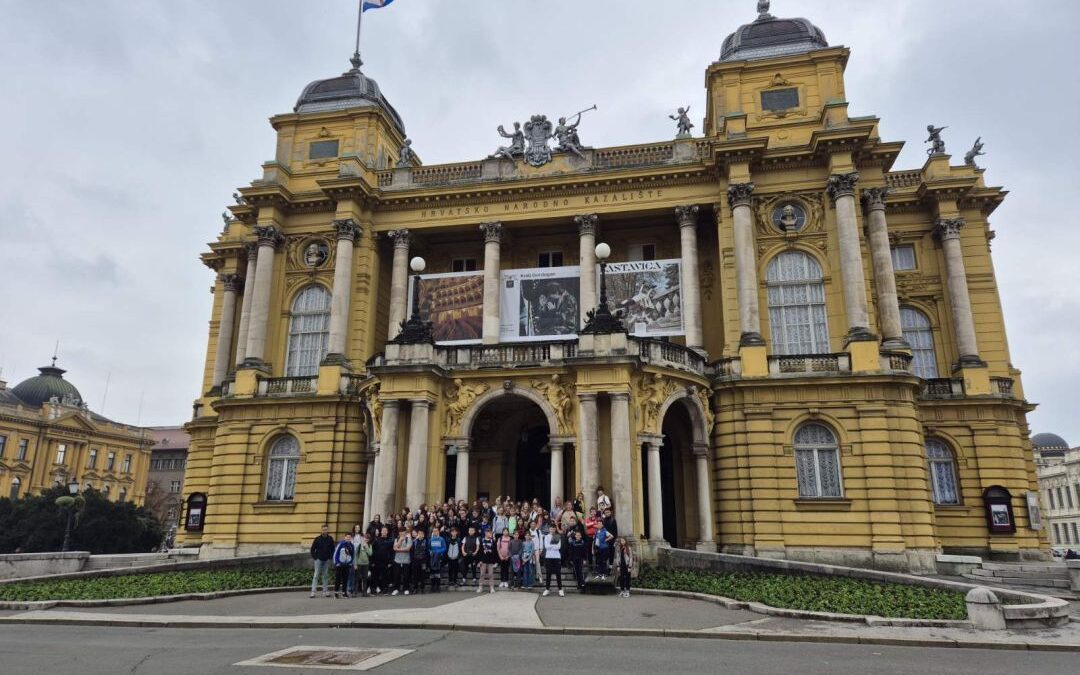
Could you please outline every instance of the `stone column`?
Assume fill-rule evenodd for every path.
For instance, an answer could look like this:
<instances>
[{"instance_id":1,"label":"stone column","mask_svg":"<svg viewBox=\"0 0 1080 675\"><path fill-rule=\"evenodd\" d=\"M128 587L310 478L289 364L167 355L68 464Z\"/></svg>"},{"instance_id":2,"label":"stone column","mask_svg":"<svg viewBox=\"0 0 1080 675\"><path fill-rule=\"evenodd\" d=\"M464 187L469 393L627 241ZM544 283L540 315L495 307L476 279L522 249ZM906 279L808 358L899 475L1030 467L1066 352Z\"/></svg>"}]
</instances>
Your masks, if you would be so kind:
<instances>
[{"instance_id":1,"label":"stone column","mask_svg":"<svg viewBox=\"0 0 1080 675\"><path fill-rule=\"evenodd\" d=\"M347 349L347 331L353 274L353 254L355 242L361 231L360 225L351 219L337 219L333 223L337 238L328 344L327 362L344 362Z\"/></svg>"},{"instance_id":2,"label":"stone column","mask_svg":"<svg viewBox=\"0 0 1080 675\"><path fill-rule=\"evenodd\" d=\"M275 226L259 226L254 229L258 239L258 252L255 278L245 357L245 366L258 367L263 365L267 329L268 325L270 300L274 271L274 261L276 248L283 240L283 236Z\"/></svg>"},{"instance_id":3,"label":"stone column","mask_svg":"<svg viewBox=\"0 0 1080 675\"><path fill-rule=\"evenodd\" d=\"M396 488L398 423L400 402L395 400L383 401L380 447L379 458L376 464L378 468L375 487L375 496L373 500L373 509L384 516L394 513L394 501Z\"/></svg>"},{"instance_id":4,"label":"stone column","mask_svg":"<svg viewBox=\"0 0 1080 675\"><path fill-rule=\"evenodd\" d=\"M456 446L457 448L457 456L455 479L455 499L468 501L469 487L469 453L470 449L467 444L460 444Z\"/></svg>"},{"instance_id":5,"label":"stone column","mask_svg":"<svg viewBox=\"0 0 1080 675\"><path fill-rule=\"evenodd\" d=\"M737 287L741 336L739 346L760 346L766 344L760 333L760 315L758 295L758 280L756 266L756 252L754 248L753 219L751 208L751 198L755 187L753 183L735 183L728 186L728 200L733 213L733 224Z\"/></svg>"},{"instance_id":6,"label":"stone column","mask_svg":"<svg viewBox=\"0 0 1080 675\"><path fill-rule=\"evenodd\" d=\"M687 206L679 206L675 209L681 237L681 283L683 320L687 346L696 349L703 349L703 342L700 292L698 271L697 218L699 208L696 204Z\"/></svg>"},{"instance_id":7,"label":"stone column","mask_svg":"<svg viewBox=\"0 0 1080 675\"><path fill-rule=\"evenodd\" d=\"M235 366L242 365L246 355L247 340L249 329L254 282L256 274L257 244L250 243L245 246L247 255L247 262L244 280L244 289L242 298L240 318L237 333Z\"/></svg>"},{"instance_id":8,"label":"stone column","mask_svg":"<svg viewBox=\"0 0 1080 675\"><path fill-rule=\"evenodd\" d=\"M867 216L867 231L870 246L883 342L882 346L886 349L911 349L903 337L892 257L885 213L885 199L888 193L887 187L865 189L861 195Z\"/></svg>"},{"instance_id":9,"label":"stone column","mask_svg":"<svg viewBox=\"0 0 1080 675\"><path fill-rule=\"evenodd\" d=\"M598 229L598 216L594 214L576 216L574 220L577 225L579 234L579 273L580 277L579 296L580 325L585 326L587 312L595 309L598 301L597 296L596 263L595 255L596 237Z\"/></svg>"},{"instance_id":10,"label":"stone column","mask_svg":"<svg viewBox=\"0 0 1080 675\"><path fill-rule=\"evenodd\" d=\"M984 366L985 364L979 357L977 341L960 236L960 231L965 223L964 218L939 218L936 224L937 232L941 241L944 254L950 307L953 320L960 366Z\"/></svg>"},{"instance_id":11,"label":"stone column","mask_svg":"<svg viewBox=\"0 0 1080 675\"><path fill-rule=\"evenodd\" d=\"M610 418L611 422L611 455L612 493L616 518L619 525L620 535L632 540L634 530L632 500L632 473L629 404L629 393L619 392L610 394L611 406Z\"/></svg>"},{"instance_id":12,"label":"stone column","mask_svg":"<svg viewBox=\"0 0 1080 675\"><path fill-rule=\"evenodd\" d=\"M555 497L567 497L563 493L565 484L564 477L564 465L563 446L560 442L549 445L550 453L550 491L553 504Z\"/></svg>"},{"instance_id":13,"label":"stone column","mask_svg":"<svg viewBox=\"0 0 1080 675\"><path fill-rule=\"evenodd\" d=\"M870 333L864 271L857 222L854 192L859 175L856 171L844 174L833 174L829 179L827 191L834 202L836 214L844 298L848 329L847 341L876 341L876 336Z\"/></svg>"},{"instance_id":14,"label":"stone column","mask_svg":"<svg viewBox=\"0 0 1080 675\"><path fill-rule=\"evenodd\" d=\"M388 231L389 238L393 241L393 255L389 310L388 340L395 339L401 330L401 323L405 320L407 312L408 290L408 275L409 251L411 240L411 232L406 229Z\"/></svg>"},{"instance_id":15,"label":"stone column","mask_svg":"<svg viewBox=\"0 0 1080 675\"><path fill-rule=\"evenodd\" d=\"M366 465L364 512L362 524L366 530L367 524L371 522L374 516L372 509L374 487L375 483L376 463L376 452L365 453Z\"/></svg>"},{"instance_id":16,"label":"stone column","mask_svg":"<svg viewBox=\"0 0 1080 675\"><path fill-rule=\"evenodd\" d=\"M212 387L219 389L226 376L230 362L233 339L233 325L235 320L236 298L241 281L239 276L235 274L228 274L221 277L224 288L221 312L219 319L217 341L213 372Z\"/></svg>"},{"instance_id":17,"label":"stone column","mask_svg":"<svg viewBox=\"0 0 1080 675\"><path fill-rule=\"evenodd\" d=\"M415 511L425 500L427 481L428 453L428 437L430 410L430 402L425 399L411 400L411 409L410 432L407 466L406 500L409 507Z\"/></svg>"},{"instance_id":18,"label":"stone column","mask_svg":"<svg viewBox=\"0 0 1080 675\"><path fill-rule=\"evenodd\" d=\"M479 227L484 237L484 283L482 340L484 344L498 344L500 334L500 247L503 228L502 224L497 222L482 223Z\"/></svg>"},{"instance_id":19,"label":"stone column","mask_svg":"<svg viewBox=\"0 0 1080 675\"><path fill-rule=\"evenodd\" d=\"M660 442L651 440L647 445L647 469L649 500L649 538L654 544L663 540L663 520L660 453Z\"/></svg>"},{"instance_id":20,"label":"stone column","mask_svg":"<svg viewBox=\"0 0 1080 675\"><path fill-rule=\"evenodd\" d=\"M586 496L586 500L595 505L597 496L596 492L600 479L600 461L598 443L598 424L597 395L593 393L579 393L579 460L581 465L582 483L582 489Z\"/></svg>"},{"instance_id":21,"label":"stone column","mask_svg":"<svg viewBox=\"0 0 1080 675\"><path fill-rule=\"evenodd\" d=\"M699 549L706 550L710 549L715 552L716 548L713 530L713 520L709 449L706 443L695 443L693 451L696 459L696 467L698 486L699 533L700 537Z\"/></svg>"}]
</instances>

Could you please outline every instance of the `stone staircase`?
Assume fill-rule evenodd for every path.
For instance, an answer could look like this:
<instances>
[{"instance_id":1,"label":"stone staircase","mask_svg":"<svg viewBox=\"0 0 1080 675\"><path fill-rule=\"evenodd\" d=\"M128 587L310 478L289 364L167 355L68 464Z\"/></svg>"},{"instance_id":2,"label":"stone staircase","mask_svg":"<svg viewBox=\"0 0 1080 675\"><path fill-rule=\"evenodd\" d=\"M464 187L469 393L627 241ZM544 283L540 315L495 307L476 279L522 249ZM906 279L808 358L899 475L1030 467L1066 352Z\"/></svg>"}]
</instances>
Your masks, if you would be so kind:
<instances>
[{"instance_id":1,"label":"stone staircase","mask_svg":"<svg viewBox=\"0 0 1080 675\"><path fill-rule=\"evenodd\" d=\"M1066 590L1070 588L1068 569L1064 563L1010 563L984 562L978 567L963 577L988 585L1014 585Z\"/></svg>"},{"instance_id":2,"label":"stone staircase","mask_svg":"<svg viewBox=\"0 0 1080 675\"><path fill-rule=\"evenodd\" d=\"M189 550L177 549L166 553L124 554L91 555L81 571L87 571L121 569L135 568L181 561L186 560L193 560L197 557L198 549Z\"/></svg>"}]
</instances>

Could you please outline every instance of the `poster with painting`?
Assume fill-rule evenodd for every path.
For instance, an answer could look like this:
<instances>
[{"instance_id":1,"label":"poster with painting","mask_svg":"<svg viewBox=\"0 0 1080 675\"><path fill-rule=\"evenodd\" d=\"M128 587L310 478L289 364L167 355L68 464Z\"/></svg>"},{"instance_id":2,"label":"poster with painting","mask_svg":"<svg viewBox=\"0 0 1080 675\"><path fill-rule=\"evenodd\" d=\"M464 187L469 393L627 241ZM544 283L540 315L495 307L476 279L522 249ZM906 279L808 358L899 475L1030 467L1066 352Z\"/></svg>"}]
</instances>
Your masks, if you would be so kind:
<instances>
[{"instance_id":1,"label":"poster with painting","mask_svg":"<svg viewBox=\"0 0 1080 675\"><path fill-rule=\"evenodd\" d=\"M631 335L646 337L680 335L684 334L682 315L681 276L681 265L678 259L667 260L608 263L607 268L607 286L609 306L623 321Z\"/></svg>"},{"instance_id":2,"label":"poster with painting","mask_svg":"<svg viewBox=\"0 0 1080 675\"><path fill-rule=\"evenodd\" d=\"M557 340L576 338L579 325L580 309L580 289L579 268L575 266L505 270L501 274L500 321L500 340L504 342Z\"/></svg>"},{"instance_id":3,"label":"poster with painting","mask_svg":"<svg viewBox=\"0 0 1080 675\"><path fill-rule=\"evenodd\" d=\"M449 273L425 275L420 276L418 293L411 288L416 282L415 277L411 277L408 312L411 317L413 300L418 296L419 312L420 317L433 323L433 331L436 342L442 344L457 344L478 342L482 339L483 295L483 272L465 273Z\"/></svg>"}]
</instances>

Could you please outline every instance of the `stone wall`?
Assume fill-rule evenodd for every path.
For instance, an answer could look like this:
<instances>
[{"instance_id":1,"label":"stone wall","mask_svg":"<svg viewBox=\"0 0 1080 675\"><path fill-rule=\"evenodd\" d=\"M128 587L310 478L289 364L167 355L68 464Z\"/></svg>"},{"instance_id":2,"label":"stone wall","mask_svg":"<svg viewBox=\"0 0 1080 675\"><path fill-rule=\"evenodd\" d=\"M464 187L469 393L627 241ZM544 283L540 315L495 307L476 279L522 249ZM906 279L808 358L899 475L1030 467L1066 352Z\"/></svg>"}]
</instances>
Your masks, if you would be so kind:
<instances>
[{"instance_id":1,"label":"stone wall","mask_svg":"<svg viewBox=\"0 0 1080 675\"><path fill-rule=\"evenodd\" d=\"M0 555L0 580L12 579L78 572L82 570L90 556L90 552L80 551L65 552L36 553L22 554L6 554Z\"/></svg>"},{"instance_id":2,"label":"stone wall","mask_svg":"<svg viewBox=\"0 0 1080 675\"><path fill-rule=\"evenodd\" d=\"M239 557L205 560L166 562L154 565L83 571L57 572L46 572L39 576L16 579L5 579L0 576L0 584L32 580L57 580L147 574L162 572L218 570L242 568L285 569L311 567L311 560L309 552ZM12 556L0 556L0 562L4 558ZM80 553L88 558L90 554ZM41 554L45 555L62 555L60 554Z\"/></svg>"}]
</instances>

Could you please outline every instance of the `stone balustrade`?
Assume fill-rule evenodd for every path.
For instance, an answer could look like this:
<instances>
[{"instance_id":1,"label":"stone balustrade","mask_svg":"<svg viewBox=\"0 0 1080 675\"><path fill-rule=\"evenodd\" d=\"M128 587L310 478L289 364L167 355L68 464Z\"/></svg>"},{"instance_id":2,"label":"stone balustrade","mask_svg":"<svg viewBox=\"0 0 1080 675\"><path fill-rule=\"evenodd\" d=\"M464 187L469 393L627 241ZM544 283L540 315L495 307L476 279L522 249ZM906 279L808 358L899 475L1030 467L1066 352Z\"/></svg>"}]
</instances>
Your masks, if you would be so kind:
<instances>
[{"instance_id":1,"label":"stone balustrade","mask_svg":"<svg viewBox=\"0 0 1080 675\"><path fill-rule=\"evenodd\" d=\"M824 374L851 371L850 355L845 352L831 354L768 356L769 375L814 374Z\"/></svg>"},{"instance_id":2,"label":"stone balustrade","mask_svg":"<svg viewBox=\"0 0 1080 675\"><path fill-rule=\"evenodd\" d=\"M912 187L918 187L922 182L922 170L910 170L906 171L891 172L885 174L886 183L889 188L896 189Z\"/></svg>"},{"instance_id":3,"label":"stone balustrade","mask_svg":"<svg viewBox=\"0 0 1080 675\"><path fill-rule=\"evenodd\" d=\"M435 165L428 167L418 167L411 169L411 182L416 185L428 186L445 184L457 181L481 179L483 167L482 162L470 162L453 164Z\"/></svg>"},{"instance_id":4,"label":"stone balustrade","mask_svg":"<svg viewBox=\"0 0 1080 675\"><path fill-rule=\"evenodd\" d=\"M1014 381L1012 378L1002 377L990 377L991 392L994 394L1006 398L1013 398L1013 389Z\"/></svg>"},{"instance_id":5,"label":"stone balustrade","mask_svg":"<svg viewBox=\"0 0 1080 675\"><path fill-rule=\"evenodd\" d=\"M910 353L896 352L891 353L885 352L880 355L881 370L885 371L902 372L911 372L913 357Z\"/></svg>"},{"instance_id":6,"label":"stone balustrade","mask_svg":"<svg viewBox=\"0 0 1080 675\"><path fill-rule=\"evenodd\" d=\"M257 396L270 396L308 394L314 394L317 390L317 377L281 377L261 379L258 385Z\"/></svg>"},{"instance_id":7,"label":"stone balustrade","mask_svg":"<svg viewBox=\"0 0 1080 675\"><path fill-rule=\"evenodd\" d=\"M932 378L924 381L920 397L924 399L941 399L958 398L964 396L963 382L961 378Z\"/></svg>"},{"instance_id":8,"label":"stone balustrade","mask_svg":"<svg viewBox=\"0 0 1080 675\"><path fill-rule=\"evenodd\" d=\"M594 158L594 165L598 168L614 168L640 166L665 163L674 159L675 143L656 144L600 149L595 151Z\"/></svg>"},{"instance_id":9,"label":"stone balustrade","mask_svg":"<svg viewBox=\"0 0 1080 675\"><path fill-rule=\"evenodd\" d=\"M704 357L698 352L678 344L652 339L631 337L628 346L636 346L637 354L642 361L653 365L691 372L700 375L704 375L706 371L706 362Z\"/></svg>"}]
</instances>

